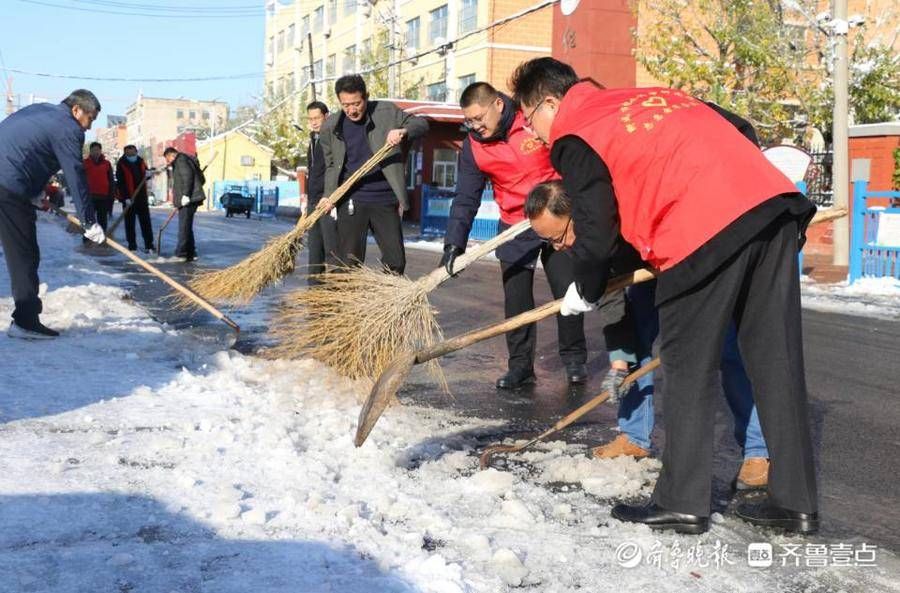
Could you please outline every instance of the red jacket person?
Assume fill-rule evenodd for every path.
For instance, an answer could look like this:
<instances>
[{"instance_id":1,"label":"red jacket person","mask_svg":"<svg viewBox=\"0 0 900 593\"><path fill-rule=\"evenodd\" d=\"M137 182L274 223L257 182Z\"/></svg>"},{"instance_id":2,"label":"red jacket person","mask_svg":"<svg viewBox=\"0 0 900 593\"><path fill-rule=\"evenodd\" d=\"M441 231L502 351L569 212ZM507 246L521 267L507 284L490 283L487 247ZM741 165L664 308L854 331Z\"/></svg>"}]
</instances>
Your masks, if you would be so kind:
<instances>
[{"instance_id":1,"label":"red jacket person","mask_svg":"<svg viewBox=\"0 0 900 593\"><path fill-rule=\"evenodd\" d=\"M620 231L647 263L660 270L656 296L660 321L660 355L667 386L663 409L667 433L661 473L649 504L641 506L618 504L611 513L619 520L690 533L707 531L710 511L713 428L719 361L728 324L734 321L771 458L768 497L759 503L739 505L737 515L753 523L806 533L818 530L817 497L804 374L797 253L815 207L728 122L706 104L674 89L603 89L591 82L580 81L571 66L550 58L540 58L521 64L513 76L512 87L534 132L550 146L551 158L572 201L573 239L549 207L531 214L533 228L540 235L571 246L576 262L576 280L567 291L562 313L573 314L592 310L606 286L610 254Z\"/></svg>"}]
</instances>

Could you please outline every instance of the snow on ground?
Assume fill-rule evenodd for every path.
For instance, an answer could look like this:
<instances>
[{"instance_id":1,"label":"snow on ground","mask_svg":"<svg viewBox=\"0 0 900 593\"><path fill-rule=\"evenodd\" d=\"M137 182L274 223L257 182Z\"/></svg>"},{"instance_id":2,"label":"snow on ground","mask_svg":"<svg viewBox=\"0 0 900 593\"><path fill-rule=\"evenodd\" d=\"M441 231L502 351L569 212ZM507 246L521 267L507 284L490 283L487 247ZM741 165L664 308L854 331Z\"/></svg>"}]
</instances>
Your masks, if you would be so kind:
<instances>
[{"instance_id":1,"label":"snow on ground","mask_svg":"<svg viewBox=\"0 0 900 593\"><path fill-rule=\"evenodd\" d=\"M4 592L152 591L157 592L499 592L517 589L546 592L594 591L897 591L900 561L880 548L874 566L781 567L777 551L793 544L806 551L843 543L857 553L863 543L800 539L756 531L732 517L715 516L712 531L701 537L660 534L609 519L610 498L647 495L659 469L656 460L588 460L585 449L554 441L513 457L506 470L478 471L474 439L495 429L490 422L459 418L449 412L412 406L388 409L363 448L352 445L361 387L340 378L313 361L268 361L227 350L156 323L128 299L123 280L97 266L97 259L71 251L79 241L41 218L42 280L47 283L44 322L65 332L57 341L28 343L0 337L0 588ZM751 541L775 546L775 567L749 568L746 548ZM12 307L4 268L0 300L0 318L7 318Z\"/></svg>"},{"instance_id":2,"label":"snow on ground","mask_svg":"<svg viewBox=\"0 0 900 593\"><path fill-rule=\"evenodd\" d=\"M861 278L851 285L845 281L833 284L819 284L804 276L801 285L802 303L805 308L828 312L892 319L900 319L900 280L891 277L879 278Z\"/></svg>"}]
</instances>

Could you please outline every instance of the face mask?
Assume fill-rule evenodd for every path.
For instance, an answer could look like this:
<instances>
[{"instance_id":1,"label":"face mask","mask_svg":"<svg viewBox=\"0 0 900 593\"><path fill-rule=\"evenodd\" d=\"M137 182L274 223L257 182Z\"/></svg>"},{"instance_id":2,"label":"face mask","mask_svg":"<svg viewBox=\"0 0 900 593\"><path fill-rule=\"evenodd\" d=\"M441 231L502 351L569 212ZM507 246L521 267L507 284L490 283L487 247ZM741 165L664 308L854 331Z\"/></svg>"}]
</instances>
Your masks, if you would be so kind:
<instances>
[{"instance_id":1,"label":"face mask","mask_svg":"<svg viewBox=\"0 0 900 593\"><path fill-rule=\"evenodd\" d=\"M126 155L127 162L134 163L137 161L138 157L138 155Z\"/></svg>"}]
</instances>

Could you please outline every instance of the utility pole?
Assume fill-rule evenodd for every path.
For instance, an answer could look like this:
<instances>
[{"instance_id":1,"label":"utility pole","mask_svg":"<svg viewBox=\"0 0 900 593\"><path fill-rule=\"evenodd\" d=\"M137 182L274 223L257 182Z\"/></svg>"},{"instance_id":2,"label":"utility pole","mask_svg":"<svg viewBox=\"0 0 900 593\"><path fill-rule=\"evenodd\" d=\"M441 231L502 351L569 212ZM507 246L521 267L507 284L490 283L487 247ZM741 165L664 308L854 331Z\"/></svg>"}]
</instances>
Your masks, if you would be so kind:
<instances>
[{"instance_id":1,"label":"utility pole","mask_svg":"<svg viewBox=\"0 0 900 593\"><path fill-rule=\"evenodd\" d=\"M833 0L831 29L834 46L833 79L834 98L833 113L833 155L832 178L833 204L835 208L848 208L849 171L848 128L849 101L848 96L848 41L847 0ZM849 257L849 227L848 216L833 221L833 265L848 265Z\"/></svg>"},{"instance_id":2,"label":"utility pole","mask_svg":"<svg viewBox=\"0 0 900 593\"><path fill-rule=\"evenodd\" d=\"M312 36L311 32L307 32L307 40L309 61L310 83L312 101L316 101L317 99L315 82L313 82L315 79L314 62L312 42Z\"/></svg>"}]
</instances>

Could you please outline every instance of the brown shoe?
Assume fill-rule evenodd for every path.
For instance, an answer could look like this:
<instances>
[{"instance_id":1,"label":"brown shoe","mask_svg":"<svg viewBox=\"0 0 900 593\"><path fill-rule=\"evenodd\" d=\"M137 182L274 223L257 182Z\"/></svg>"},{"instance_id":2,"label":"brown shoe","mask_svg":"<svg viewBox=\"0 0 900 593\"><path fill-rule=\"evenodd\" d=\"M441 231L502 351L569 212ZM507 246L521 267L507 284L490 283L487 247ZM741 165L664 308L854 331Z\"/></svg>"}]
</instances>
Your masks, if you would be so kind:
<instances>
[{"instance_id":1,"label":"brown shoe","mask_svg":"<svg viewBox=\"0 0 900 593\"><path fill-rule=\"evenodd\" d=\"M592 453L595 458L608 459L623 456L629 456L638 459L650 456L650 451L639 446L630 441L625 434L620 434L612 441L604 445L599 446L592 449Z\"/></svg>"},{"instance_id":2,"label":"brown shoe","mask_svg":"<svg viewBox=\"0 0 900 593\"><path fill-rule=\"evenodd\" d=\"M735 490L748 490L763 489L767 487L768 481L769 459L760 457L754 457L745 459L735 480Z\"/></svg>"}]
</instances>

